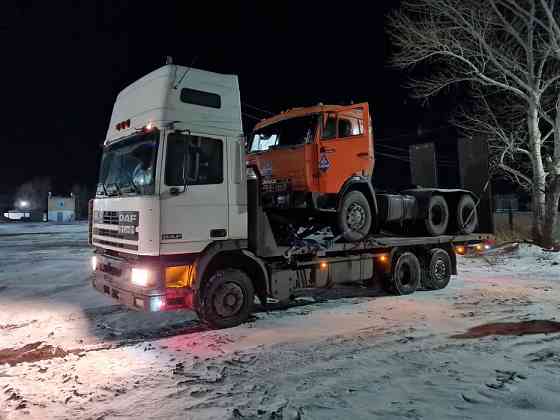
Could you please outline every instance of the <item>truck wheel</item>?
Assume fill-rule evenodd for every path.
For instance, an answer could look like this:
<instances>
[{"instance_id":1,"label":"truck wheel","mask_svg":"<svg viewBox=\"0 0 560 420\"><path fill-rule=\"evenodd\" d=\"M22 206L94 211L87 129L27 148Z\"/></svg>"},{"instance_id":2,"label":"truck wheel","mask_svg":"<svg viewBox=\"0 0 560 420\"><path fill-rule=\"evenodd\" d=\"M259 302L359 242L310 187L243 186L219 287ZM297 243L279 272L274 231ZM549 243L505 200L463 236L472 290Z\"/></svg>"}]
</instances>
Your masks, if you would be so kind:
<instances>
[{"instance_id":1,"label":"truck wheel","mask_svg":"<svg viewBox=\"0 0 560 420\"><path fill-rule=\"evenodd\" d=\"M478 223L478 219L475 201L471 195L465 194L461 196L461 197L458 203L456 212L457 224L459 233L466 234L470 234L474 232L477 227Z\"/></svg>"},{"instance_id":2,"label":"truck wheel","mask_svg":"<svg viewBox=\"0 0 560 420\"><path fill-rule=\"evenodd\" d=\"M418 259L412 252L404 252L398 256L391 275L391 288L393 292L399 295L406 295L414 293L420 285L421 275L421 267Z\"/></svg>"},{"instance_id":3,"label":"truck wheel","mask_svg":"<svg viewBox=\"0 0 560 420\"><path fill-rule=\"evenodd\" d=\"M428 214L424 224L429 235L434 236L439 236L444 234L447 229L449 221L449 211L447 203L444 197L439 195L435 195L430 198L428 206Z\"/></svg>"},{"instance_id":4,"label":"truck wheel","mask_svg":"<svg viewBox=\"0 0 560 420\"><path fill-rule=\"evenodd\" d=\"M226 328L238 325L246 321L250 314L254 300L254 288L250 279L243 271L235 269L223 269L215 272L207 279L202 287L201 294L196 305L195 309L201 322L213 328Z\"/></svg>"},{"instance_id":5,"label":"truck wheel","mask_svg":"<svg viewBox=\"0 0 560 420\"><path fill-rule=\"evenodd\" d=\"M337 224L335 227L337 231L342 233L343 238L347 241L352 242L360 241L366 237L371 229L372 221L371 209L365 196L360 191L352 191L344 196L340 210L337 215Z\"/></svg>"},{"instance_id":6,"label":"truck wheel","mask_svg":"<svg viewBox=\"0 0 560 420\"><path fill-rule=\"evenodd\" d=\"M422 282L424 287L431 290L437 290L445 288L448 284L451 277L451 259L448 253L443 249L437 248L431 250L429 263Z\"/></svg>"}]
</instances>

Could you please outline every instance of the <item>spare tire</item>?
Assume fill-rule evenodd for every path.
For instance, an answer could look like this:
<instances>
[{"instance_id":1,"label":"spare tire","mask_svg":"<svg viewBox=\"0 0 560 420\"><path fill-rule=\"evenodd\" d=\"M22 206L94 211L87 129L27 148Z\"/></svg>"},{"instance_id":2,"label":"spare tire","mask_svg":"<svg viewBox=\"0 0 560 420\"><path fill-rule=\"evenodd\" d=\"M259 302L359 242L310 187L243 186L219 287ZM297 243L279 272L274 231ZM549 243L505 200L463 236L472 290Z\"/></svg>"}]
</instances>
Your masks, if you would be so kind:
<instances>
[{"instance_id":1,"label":"spare tire","mask_svg":"<svg viewBox=\"0 0 560 420\"><path fill-rule=\"evenodd\" d=\"M464 234L469 234L473 233L476 229L478 225L478 219L476 205L474 200L472 196L468 194L463 194L460 198L457 205L456 216L456 220L459 233Z\"/></svg>"},{"instance_id":2,"label":"spare tire","mask_svg":"<svg viewBox=\"0 0 560 420\"><path fill-rule=\"evenodd\" d=\"M445 234L449 221L449 211L447 203L444 197L440 195L433 195L430 199L428 204L427 215L425 221L425 225L427 233L432 236L439 236Z\"/></svg>"},{"instance_id":3,"label":"spare tire","mask_svg":"<svg viewBox=\"0 0 560 420\"><path fill-rule=\"evenodd\" d=\"M350 242L354 242L362 240L369 234L372 224L372 216L369 203L364 194L358 191L351 191L344 196L340 209L337 215L337 221L335 230L341 233L344 239Z\"/></svg>"}]
</instances>

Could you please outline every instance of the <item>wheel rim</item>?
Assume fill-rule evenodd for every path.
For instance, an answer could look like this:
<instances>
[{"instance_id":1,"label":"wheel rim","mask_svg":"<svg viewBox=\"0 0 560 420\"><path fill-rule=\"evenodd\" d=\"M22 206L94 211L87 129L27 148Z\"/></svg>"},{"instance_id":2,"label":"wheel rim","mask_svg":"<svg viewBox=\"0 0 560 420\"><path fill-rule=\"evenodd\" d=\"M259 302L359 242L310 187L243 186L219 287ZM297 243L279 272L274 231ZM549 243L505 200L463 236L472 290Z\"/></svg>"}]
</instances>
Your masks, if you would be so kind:
<instances>
[{"instance_id":1,"label":"wheel rim","mask_svg":"<svg viewBox=\"0 0 560 420\"><path fill-rule=\"evenodd\" d=\"M442 260L437 260L434 265L433 272L433 276L436 280L440 281L445 280L445 279L447 275L447 267L444 261Z\"/></svg>"},{"instance_id":2,"label":"wheel rim","mask_svg":"<svg viewBox=\"0 0 560 420\"><path fill-rule=\"evenodd\" d=\"M347 215L346 219L348 227L352 230L357 231L361 230L364 226L366 221L366 210L360 204L356 203L352 203L348 209Z\"/></svg>"},{"instance_id":3,"label":"wheel rim","mask_svg":"<svg viewBox=\"0 0 560 420\"><path fill-rule=\"evenodd\" d=\"M234 283L229 282L222 285L215 293L213 303L216 313L223 318L234 316L241 311L244 301L244 293L240 286Z\"/></svg>"}]
</instances>

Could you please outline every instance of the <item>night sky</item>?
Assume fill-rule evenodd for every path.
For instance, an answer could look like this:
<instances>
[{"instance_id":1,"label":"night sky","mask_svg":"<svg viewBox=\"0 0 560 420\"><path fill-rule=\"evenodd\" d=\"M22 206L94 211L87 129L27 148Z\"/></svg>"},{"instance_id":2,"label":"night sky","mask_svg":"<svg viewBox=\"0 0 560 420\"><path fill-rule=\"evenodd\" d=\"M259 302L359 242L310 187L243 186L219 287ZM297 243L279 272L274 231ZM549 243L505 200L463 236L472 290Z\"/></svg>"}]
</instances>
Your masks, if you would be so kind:
<instances>
[{"instance_id":1,"label":"night sky","mask_svg":"<svg viewBox=\"0 0 560 420\"><path fill-rule=\"evenodd\" d=\"M275 112L291 107L327 103L369 101L373 109L375 136L383 143L398 146L411 138L420 122L427 128L446 126L448 117L437 110L437 102L431 110L408 98L408 92L401 87L408 75L389 67L390 44L386 33L385 16L399 1L337 3L317 2L202 2L204 9L196 7L194 1L158 2L116 1L11 1L3 0L0 12L2 111L3 128L0 135L0 193L12 191L22 183L36 176L52 176L56 192L65 192L75 183L93 185L97 177L100 155L100 145L104 139L114 100L119 91L145 74L163 65L167 55L172 56L175 63L218 72L239 74L246 132L250 130L255 118L267 115L251 106Z\"/></svg>"}]
</instances>

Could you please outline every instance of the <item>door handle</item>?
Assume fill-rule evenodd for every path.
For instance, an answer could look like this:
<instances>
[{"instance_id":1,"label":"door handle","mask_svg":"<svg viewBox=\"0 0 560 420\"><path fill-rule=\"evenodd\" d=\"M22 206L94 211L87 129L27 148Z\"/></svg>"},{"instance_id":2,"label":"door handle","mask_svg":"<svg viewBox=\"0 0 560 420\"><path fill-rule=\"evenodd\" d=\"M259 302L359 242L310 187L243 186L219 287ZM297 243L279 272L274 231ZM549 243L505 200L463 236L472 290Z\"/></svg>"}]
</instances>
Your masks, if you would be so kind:
<instances>
[{"instance_id":1,"label":"door handle","mask_svg":"<svg viewBox=\"0 0 560 420\"><path fill-rule=\"evenodd\" d=\"M361 152L363 153L358 153L357 156L362 158L366 158L369 157L369 153L365 152Z\"/></svg>"},{"instance_id":2,"label":"door handle","mask_svg":"<svg viewBox=\"0 0 560 420\"><path fill-rule=\"evenodd\" d=\"M329 148L321 147L320 150L321 153L332 153L336 152L336 149L332 148Z\"/></svg>"}]
</instances>

